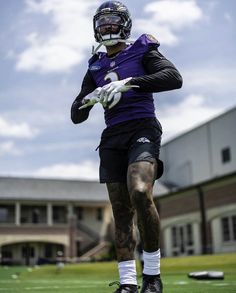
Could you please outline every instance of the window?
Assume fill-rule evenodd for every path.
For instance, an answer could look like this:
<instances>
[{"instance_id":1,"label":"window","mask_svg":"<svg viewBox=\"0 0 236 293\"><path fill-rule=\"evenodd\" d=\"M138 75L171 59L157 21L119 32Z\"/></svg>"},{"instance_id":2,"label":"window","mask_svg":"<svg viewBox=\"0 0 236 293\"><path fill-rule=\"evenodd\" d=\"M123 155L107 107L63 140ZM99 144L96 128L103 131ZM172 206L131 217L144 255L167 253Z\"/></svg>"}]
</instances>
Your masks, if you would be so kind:
<instances>
[{"instance_id":1,"label":"window","mask_svg":"<svg viewBox=\"0 0 236 293\"><path fill-rule=\"evenodd\" d=\"M30 245L24 245L26 246L22 246L22 257L25 258L29 257L33 258L35 255L34 247L28 246Z\"/></svg>"},{"instance_id":2,"label":"window","mask_svg":"<svg viewBox=\"0 0 236 293\"><path fill-rule=\"evenodd\" d=\"M193 245L193 240L192 225L191 224L187 224L186 228L187 230L187 244L189 245Z\"/></svg>"},{"instance_id":3,"label":"window","mask_svg":"<svg viewBox=\"0 0 236 293\"><path fill-rule=\"evenodd\" d=\"M53 248L52 244L48 243L49 244L45 244L45 258L51 258L53 253Z\"/></svg>"},{"instance_id":4,"label":"window","mask_svg":"<svg viewBox=\"0 0 236 293\"><path fill-rule=\"evenodd\" d=\"M46 223L46 218L47 220L46 213L46 206L28 205L22 205L21 208L21 223L32 224L39 224Z\"/></svg>"},{"instance_id":5,"label":"window","mask_svg":"<svg viewBox=\"0 0 236 293\"><path fill-rule=\"evenodd\" d=\"M78 241L76 243L76 255L77 257L81 256L81 243L82 242Z\"/></svg>"},{"instance_id":6,"label":"window","mask_svg":"<svg viewBox=\"0 0 236 293\"><path fill-rule=\"evenodd\" d=\"M0 205L0 223L14 223L15 212L15 208L14 205Z\"/></svg>"},{"instance_id":7,"label":"window","mask_svg":"<svg viewBox=\"0 0 236 293\"><path fill-rule=\"evenodd\" d=\"M184 231L184 227L182 226L180 227L179 228L180 242L180 252L183 254L185 251L185 246Z\"/></svg>"},{"instance_id":8,"label":"window","mask_svg":"<svg viewBox=\"0 0 236 293\"><path fill-rule=\"evenodd\" d=\"M96 217L98 221L102 221L103 217L103 212L102 208L97 208L97 216Z\"/></svg>"},{"instance_id":9,"label":"window","mask_svg":"<svg viewBox=\"0 0 236 293\"><path fill-rule=\"evenodd\" d=\"M11 259L13 258L13 254L9 247L2 247L2 253L1 251L2 259L2 260L7 259Z\"/></svg>"},{"instance_id":10,"label":"window","mask_svg":"<svg viewBox=\"0 0 236 293\"><path fill-rule=\"evenodd\" d=\"M65 206L53 206L53 222L57 224L63 224L67 222L67 210Z\"/></svg>"},{"instance_id":11,"label":"window","mask_svg":"<svg viewBox=\"0 0 236 293\"><path fill-rule=\"evenodd\" d=\"M222 163L226 163L231 161L231 155L230 148L228 147L223 149L222 149L221 153L222 157Z\"/></svg>"},{"instance_id":12,"label":"window","mask_svg":"<svg viewBox=\"0 0 236 293\"><path fill-rule=\"evenodd\" d=\"M173 247L177 247L178 246L177 243L177 231L176 227L172 227L172 243Z\"/></svg>"},{"instance_id":13,"label":"window","mask_svg":"<svg viewBox=\"0 0 236 293\"><path fill-rule=\"evenodd\" d=\"M236 241L236 215L232 215L232 216L223 217L221 220L222 232L222 238L224 242Z\"/></svg>"},{"instance_id":14,"label":"window","mask_svg":"<svg viewBox=\"0 0 236 293\"><path fill-rule=\"evenodd\" d=\"M223 237L223 241L229 241L230 239L230 233L229 222L229 218L227 217L223 218L222 219L222 227Z\"/></svg>"},{"instance_id":15,"label":"window","mask_svg":"<svg viewBox=\"0 0 236 293\"><path fill-rule=\"evenodd\" d=\"M75 210L75 214L77 215L77 219L79 220L83 220L84 218L84 208L82 207L76 207Z\"/></svg>"},{"instance_id":16,"label":"window","mask_svg":"<svg viewBox=\"0 0 236 293\"><path fill-rule=\"evenodd\" d=\"M36 224L40 222L40 209L38 208L34 208L32 211L32 223L36 223Z\"/></svg>"},{"instance_id":17,"label":"window","mask_svg":"<svg viewBox=\"0 0 236 293\"><path fill-rule=\"evenodd\" d=\"M234 216L232 217L233 231L233 239L236 240L236 216Z\"/></svg>"},{"instance_id":18,"label":"window","mask_svg":"<svg viewBox=\"0 0 236 293\"><path fill-rule=\"evenodd\" d=\"M178 225L171 227L172 247L172 254L173 256L184 255L190 255L194 254L194 243L193 232L193 228L191 223L187 223L189 224L184 224Z\"/></svg>"}]
</instances>

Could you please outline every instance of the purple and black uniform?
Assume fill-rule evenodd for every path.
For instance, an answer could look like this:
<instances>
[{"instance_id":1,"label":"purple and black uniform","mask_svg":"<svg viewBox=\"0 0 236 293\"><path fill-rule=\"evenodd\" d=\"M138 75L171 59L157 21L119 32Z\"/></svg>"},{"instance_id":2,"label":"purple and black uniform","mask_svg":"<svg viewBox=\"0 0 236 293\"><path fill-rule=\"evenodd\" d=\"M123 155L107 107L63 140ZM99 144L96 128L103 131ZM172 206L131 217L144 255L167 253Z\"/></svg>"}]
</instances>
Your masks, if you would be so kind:
<instances>
[{"instance_id":1,"label":"purple and black uniform","mask_svg":"<svg viewBox=\"0 0 236 293\"><path fill-rule=\"evenodd\" d=\"M100 53L98 58L94 63L92 58L89 63L89 69L97 87L101 87L111 81L124 79L128 77L137 77L145 75L145 71L144 67L140 65L143 55L149 50L150 46L154 49L158 47L159 43L147 37L147 35L142 35L137 41L120 52L120 54L112 59L107 57L106 53ZM151 118L155 117L155 111L153 99L153 94L149 92L138 92L132 89L124 93L123 92L121 99L117 105L110 109L105 109L105 122L108 127L129 120L144 118Z\"/></svg>"},{"instance_id":2,"label":"purple and black uniform","mask_svg":"<svg viewBox=\"0 0 236 293\"><path fill-rule=\"evenodd\" d=\"M82 105L82 99L96 88L107 84L112 81L124 79L128 77L133 77L129 82L133 85L138 85L140 88L131 89L121 95L120 101L111 109L105 108L104 111L105 120L107 127L103 132L99 149L100 159L100 182L126 182L127 166L135 161L149 161L158 160L162 132L161 127L155 116L155 110L153 98L153 92L160 92L180 88L182 85L182 78L175 66L158 51L159 43L153 36L144 34L137 39L134 43L129 45L115 56L107 56L105 52L100 52L93 56L89 61L89 67L83 81L81 91L72 105L71 114L72 121L75 123L80 123L87 119L92 106L81 110L77 109ZM160 177L162 172L161 167L157 176Z\"/></svg>"}]
</instances>

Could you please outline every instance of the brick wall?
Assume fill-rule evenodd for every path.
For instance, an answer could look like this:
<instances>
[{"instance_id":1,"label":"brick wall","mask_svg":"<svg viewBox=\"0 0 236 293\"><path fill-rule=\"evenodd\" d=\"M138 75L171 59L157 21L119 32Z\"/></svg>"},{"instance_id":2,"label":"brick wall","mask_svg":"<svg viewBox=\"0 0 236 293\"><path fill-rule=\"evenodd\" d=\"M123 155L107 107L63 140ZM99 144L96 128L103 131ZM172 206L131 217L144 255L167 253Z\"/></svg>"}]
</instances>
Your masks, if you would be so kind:
<instances>
[{"instance_id":1,"label":"brick wall","mask_svg":"<svg viewBox=\"0 0 236 293\"><path fill-rule=\"evenodd\" d=\"M163 197L158 199L158 205L161 219L165 219L166 218L184 214L194 212L199 210L198 194L196 190L189 190L189 191L182 193L175 194L172 196Z\"/></svg>"}]
</instances>

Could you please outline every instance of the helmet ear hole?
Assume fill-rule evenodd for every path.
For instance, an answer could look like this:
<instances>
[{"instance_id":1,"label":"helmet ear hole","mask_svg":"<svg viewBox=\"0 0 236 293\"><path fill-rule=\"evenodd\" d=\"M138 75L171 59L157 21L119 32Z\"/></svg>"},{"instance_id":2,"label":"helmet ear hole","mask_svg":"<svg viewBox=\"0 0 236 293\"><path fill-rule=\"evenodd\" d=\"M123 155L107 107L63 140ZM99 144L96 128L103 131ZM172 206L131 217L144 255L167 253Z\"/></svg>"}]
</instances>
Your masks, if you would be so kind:
<instances>
[{"instance_id":1,"label":"helmet ear hole","mask_svg":"<svg viewBox=\"0 0 236 293\"><path fill-rule=\"evenodd\" d=\"M105 45L109 43L111 44L114 43L114 44L120 41L125 40L129 38L132 25L132 20L129 11L125 5L118 1L108 1L100 5L95 14L93 20L94 36L96 41ZM106 25L106 18L109 24L117 25L120 29L114 33L110 32L104 36L99 28L101 25L101 18L103 21L103 25ZM120 19L119 23L114 20L119 18Z\"/></svg>"}]
</instances>

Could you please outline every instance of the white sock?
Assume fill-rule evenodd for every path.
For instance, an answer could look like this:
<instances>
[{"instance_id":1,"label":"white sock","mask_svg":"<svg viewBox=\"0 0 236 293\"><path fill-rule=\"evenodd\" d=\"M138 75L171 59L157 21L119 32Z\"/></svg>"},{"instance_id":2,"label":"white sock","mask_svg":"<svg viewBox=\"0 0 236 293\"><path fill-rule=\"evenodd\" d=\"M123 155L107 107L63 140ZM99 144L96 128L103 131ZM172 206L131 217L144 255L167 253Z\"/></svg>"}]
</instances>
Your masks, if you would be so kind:
<instances>
[{"instance_id":1,"label":"white sock","mask_svg":"<svg viewBox=\"0 0 236 293\"><path fill-rule=\"evenodd\" d=\"M160 273L160 257L161 257L160 253L160 249L154 252L147 252L143 251L143 255L144 265L143 273L147 275L159 275Z\"/></svg>"},{"instance_id":2,"label":"white sock","mask_svg":"<svg viewBox=\"0 0 236 293\"><path fill-rule=\"evenodd\" d=\"M128 284L137 285L137 280L136 265L135 260L130 260L128 261L123 261L118 263L119 272L120 280L120 284Z\"/></svg>"}]
</instances>

